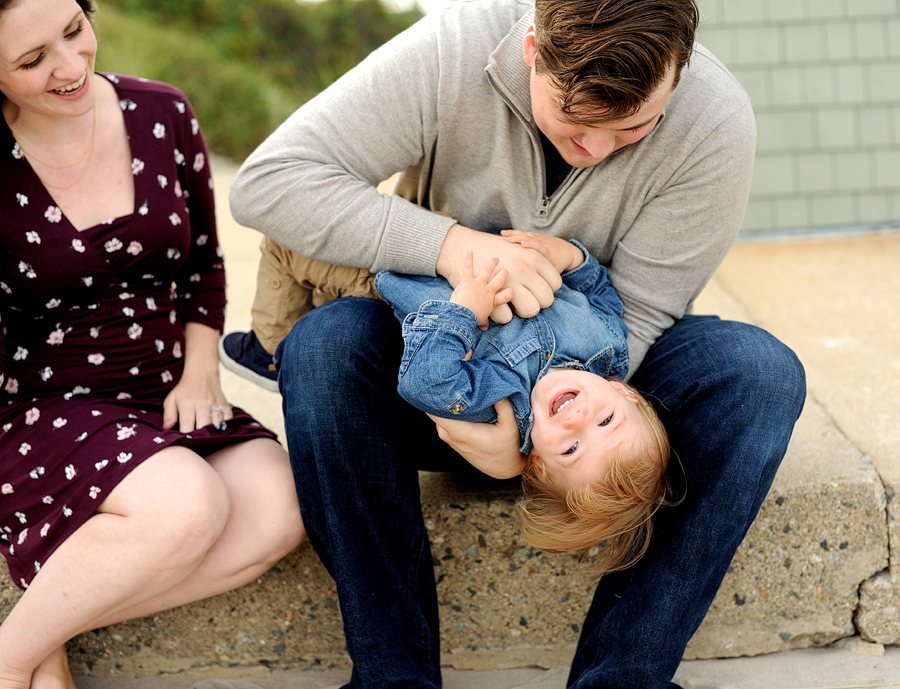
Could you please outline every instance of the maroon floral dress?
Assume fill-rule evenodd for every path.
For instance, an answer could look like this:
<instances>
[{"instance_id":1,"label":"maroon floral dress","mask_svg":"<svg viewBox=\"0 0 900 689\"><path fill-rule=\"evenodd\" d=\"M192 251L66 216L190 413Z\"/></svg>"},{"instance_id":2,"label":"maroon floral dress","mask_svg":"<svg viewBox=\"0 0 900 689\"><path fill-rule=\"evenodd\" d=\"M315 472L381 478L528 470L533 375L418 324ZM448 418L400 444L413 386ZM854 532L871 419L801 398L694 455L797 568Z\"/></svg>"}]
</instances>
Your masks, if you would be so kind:
<instances>
[{"instance_id":1,"label":"maroon floral dress","mask_svg":"<svg viewBox=\"0 0 900 689\"><path fill-rule=\"evenodd\" d=\"M221 331L224 323L225 276L216 232L212 183L206 147L199 125L185 96L169 85L122 76L104 75L117 90L130 142L135 191L135 212L78 232L68 221L27 162L4 121L0 118L0 451L0 549L6 557L13 581L24 589L55 549L90 517L113 488L138 464L168 445L190 446L202 455L246 439L275 436L239 409L223 429L208 426L187 434L162 428L162 400L182 375L185 322L200 322Z\"/></svg>"}]
</instances>

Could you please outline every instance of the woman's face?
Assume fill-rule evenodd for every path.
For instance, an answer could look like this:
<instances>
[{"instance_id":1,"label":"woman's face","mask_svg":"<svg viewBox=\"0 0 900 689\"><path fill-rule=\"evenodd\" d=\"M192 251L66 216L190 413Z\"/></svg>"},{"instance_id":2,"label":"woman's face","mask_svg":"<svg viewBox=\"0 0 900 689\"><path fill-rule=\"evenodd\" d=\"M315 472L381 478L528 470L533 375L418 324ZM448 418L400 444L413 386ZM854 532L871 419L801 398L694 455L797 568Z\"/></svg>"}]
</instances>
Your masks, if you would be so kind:
<instances>
[{"instance_id":1,"label":"woman's face","mask_svg":"<svg viewBox=\"0 0 900 689\"><path fill-rule=\"evenodd\" d=\"M23 111L52 116L69 116L85 114L94 106L93 71L97 45L91 24L76 0L19 0L0 15L0 90L13 105Z\"/></svg>"}]
</instances>

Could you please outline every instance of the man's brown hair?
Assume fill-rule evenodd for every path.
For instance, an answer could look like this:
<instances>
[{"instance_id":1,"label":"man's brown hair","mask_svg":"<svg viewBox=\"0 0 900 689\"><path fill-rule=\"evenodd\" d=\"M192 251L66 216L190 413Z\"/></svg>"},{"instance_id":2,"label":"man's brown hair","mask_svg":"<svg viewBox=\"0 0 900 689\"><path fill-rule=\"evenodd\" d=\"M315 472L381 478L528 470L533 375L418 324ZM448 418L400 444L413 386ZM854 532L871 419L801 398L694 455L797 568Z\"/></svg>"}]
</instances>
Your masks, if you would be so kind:
<instances>
[{"instance_id":1,"label":"man's brown hair","mask_svg":"<svg viewBox=\"0 0 900 689\"><path fill-rule=\"evenodd\" d=\"M535 0L536 73L548 78L560 95L559 106L561 113L574 123L588 125L632 117L674 69L676 86L681 70L690 58L699 17L695 0Z\"/></svg>"}]
</instances>

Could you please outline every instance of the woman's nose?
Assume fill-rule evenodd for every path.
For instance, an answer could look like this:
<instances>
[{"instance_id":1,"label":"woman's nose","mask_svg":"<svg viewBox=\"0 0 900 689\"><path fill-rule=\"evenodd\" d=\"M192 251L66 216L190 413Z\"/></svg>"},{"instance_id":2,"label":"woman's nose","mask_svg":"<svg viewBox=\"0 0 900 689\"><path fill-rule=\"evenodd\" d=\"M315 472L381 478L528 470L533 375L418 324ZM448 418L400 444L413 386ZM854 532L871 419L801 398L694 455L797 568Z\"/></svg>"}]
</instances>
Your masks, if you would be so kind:
<instances>
[{"instance_id":1,"label":"woman's nose","mask_svg":"<svg viewBox=\"0 0 900 689\"><path fill-rule=\"evenodd\" d=\"M84 58L75 50L64 50L60 55L60 59L54 70L54 77L58 79L69 83L78 81L84 73L86 67Z\"/></svg>"}]
</instances>

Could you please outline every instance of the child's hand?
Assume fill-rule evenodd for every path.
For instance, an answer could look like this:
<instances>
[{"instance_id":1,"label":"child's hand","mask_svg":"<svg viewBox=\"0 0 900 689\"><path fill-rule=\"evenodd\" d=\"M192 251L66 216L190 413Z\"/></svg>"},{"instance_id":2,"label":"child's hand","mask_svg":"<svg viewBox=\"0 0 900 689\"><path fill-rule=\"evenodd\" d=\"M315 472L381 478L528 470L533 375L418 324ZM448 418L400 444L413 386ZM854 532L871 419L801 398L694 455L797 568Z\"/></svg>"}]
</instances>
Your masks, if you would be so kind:
<instances>
[{"instance_id":1,"label":"child's hand","mask_svg":"<svg viewBox=\"0 0 900 689\"><path fill-rule=\"evenodd\" d=\"M526 248L531 248L537 251L550 261L558 272L562 273L573 270L583 263L584 255L576 246L565 240L557 237L530 232L514 230L502 230L501 234L509 242L518 244Z\"/></svg>"},{"instance_id":2,"label":"child's hand","mask_svg":"<svg viewBox=\"0 0 900 689\"><path fill-rule=\"evenodd\" d=\"M495 258L488 262L476 277L473 266L474 261L473 252L469 251L465 255L462 279L451 295L450 302L459 304L468 308L475 313L478 319L478 325L481 330L487 330L489 317L494 308L498 305L508 303L512 297L513 291L505 286L508 275L507 271L503 269L495 271L500 259Z\"/></svg>"}]
</instances>

